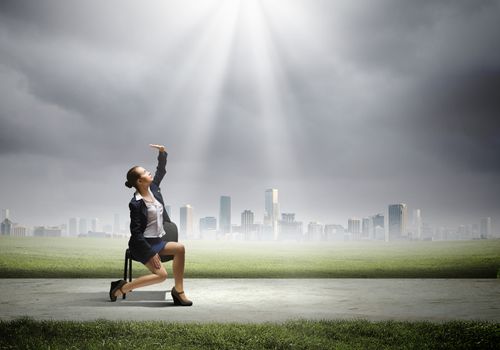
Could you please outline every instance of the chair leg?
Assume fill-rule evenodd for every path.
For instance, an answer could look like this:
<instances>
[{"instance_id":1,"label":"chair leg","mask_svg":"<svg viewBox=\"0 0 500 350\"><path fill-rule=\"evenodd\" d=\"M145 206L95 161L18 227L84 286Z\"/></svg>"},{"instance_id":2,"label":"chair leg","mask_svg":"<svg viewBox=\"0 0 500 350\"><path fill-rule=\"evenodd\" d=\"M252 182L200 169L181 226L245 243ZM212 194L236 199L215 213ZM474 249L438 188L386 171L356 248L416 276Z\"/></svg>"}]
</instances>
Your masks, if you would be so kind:
<instances>
[{"instance_id":1,"label":"chair leg","mask_svg":"<svg viewBox=\"0 0 500 350\"><path fill-rule=\"evenodd\" d=\"M128 252L125 252L125 258L124 262L125 260L124 267L124 274L123 279L126 280L127 278L128 272L127 267L128 269Z\"/></svg>"},{"instance_id":2,"label":"chair leg","mask_svg":"<svg viewBox=\"0 0 500 350\"><path fill-rule=\"evenodd\" d=\"M132 259L133 258L129 257L129 276L128 276L129 278L129 282L132 282Z\"/></svg>"},{"instance_id":3,"label":"chair leg","mask_svg":"<svg viewBox=\"0 0 500 350\"><path fill-rule=\"evenodd\" d=\"M125 253L124 273L124 277L122 278L126 281L127 279L128 269L128 262L129 258L128 249ZM126 298L126 294L123 294L122 297L122 299L124 299Z\"/></svg>"}]
</instances>

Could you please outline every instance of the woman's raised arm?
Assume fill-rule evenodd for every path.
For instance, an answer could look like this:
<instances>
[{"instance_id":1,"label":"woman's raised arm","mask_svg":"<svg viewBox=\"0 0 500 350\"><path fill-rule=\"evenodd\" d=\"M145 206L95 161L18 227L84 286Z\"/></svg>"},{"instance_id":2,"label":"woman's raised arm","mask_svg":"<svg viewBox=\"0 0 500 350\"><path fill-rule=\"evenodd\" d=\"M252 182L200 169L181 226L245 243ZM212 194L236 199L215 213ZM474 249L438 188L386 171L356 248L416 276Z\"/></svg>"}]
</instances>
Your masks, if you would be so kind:
<instances>
[{"instance_id":1,"label":"woman's raised arm","mask_svg":"<svg viewBox=\"0 0 500 350\"><path fill-rule=\"evenodd\" d=\"M167 153L165 147L162 145L150 144L150 146L159 150L158 161L158 163L153 182L154 183L159 186L162 180L166 173Z\"/></svg>"}]
</instances>

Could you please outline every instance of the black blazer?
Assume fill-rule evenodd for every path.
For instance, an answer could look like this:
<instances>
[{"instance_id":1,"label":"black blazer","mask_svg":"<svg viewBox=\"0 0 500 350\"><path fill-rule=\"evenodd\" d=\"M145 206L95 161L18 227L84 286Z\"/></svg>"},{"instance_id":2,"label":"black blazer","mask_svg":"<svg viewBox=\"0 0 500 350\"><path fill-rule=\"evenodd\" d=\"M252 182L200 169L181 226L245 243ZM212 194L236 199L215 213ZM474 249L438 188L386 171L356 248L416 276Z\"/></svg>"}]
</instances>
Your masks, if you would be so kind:
<instances>
[{"instance_id":1,"label":"black blazer","mask_svg":"<svg viewBox=\"0 0 500 350\"><path fill-rule=\"evenodd\" d=\"M150 244L148 243L143 235L147 224L147 207L142 199L137 200L134 194L129 204L130 214L130 229L131 235L128 244L132 258L145 263L153 256L156 254L151 248ZM158 159L158 164L153 181L150 185L150 189L154 196L163 206L163 223L170 222L171 221L165 208L159 185L166 173L167 153L165 152L159 152Z\"/></svg>"}]
</instances>

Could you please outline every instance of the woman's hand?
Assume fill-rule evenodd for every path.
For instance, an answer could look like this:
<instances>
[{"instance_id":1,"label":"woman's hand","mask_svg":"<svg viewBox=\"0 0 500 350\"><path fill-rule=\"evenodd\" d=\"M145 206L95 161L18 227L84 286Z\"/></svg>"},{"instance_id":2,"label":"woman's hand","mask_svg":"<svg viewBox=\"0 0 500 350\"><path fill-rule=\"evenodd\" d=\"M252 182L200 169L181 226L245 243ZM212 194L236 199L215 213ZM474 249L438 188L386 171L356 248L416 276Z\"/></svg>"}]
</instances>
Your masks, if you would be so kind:
<instances>
[{"instance_id":1,"label":"woman's hand","mask_svg":"<svg viewBox=\"0 0 500 350\"><path fill-rule=\"evenodd\" d=\"M152 264L155 269L160 269L161 267L161 262L160 258L158 254L155 254L148 262Z\"/></svg>"},{"instance_id":2,"label":"woman's hand","mask_svg":"<svg viewBox=\"0 0 500 350\"><path fill-rule=\"evenodd\" d=\"M153 148L159 149L158 150L161 152L165 152L166 150L164 146L163 145L151 144L149 145Z\"/></svg>"}]
</instances>

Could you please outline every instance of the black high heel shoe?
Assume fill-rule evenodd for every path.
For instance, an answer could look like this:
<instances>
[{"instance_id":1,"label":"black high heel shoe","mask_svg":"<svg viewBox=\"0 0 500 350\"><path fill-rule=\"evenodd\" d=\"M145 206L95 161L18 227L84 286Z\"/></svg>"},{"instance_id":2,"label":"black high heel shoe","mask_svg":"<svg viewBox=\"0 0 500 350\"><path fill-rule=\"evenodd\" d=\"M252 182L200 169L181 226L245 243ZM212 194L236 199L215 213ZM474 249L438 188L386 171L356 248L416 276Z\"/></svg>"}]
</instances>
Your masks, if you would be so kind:
<instances>
[{"instance_id":1,"label":"black high heel shoe","mask_svg":"<svg viewBox=\"0 0 500 350\"><path fill-rule=\"evenodd\" d=\"M117 296L114 295L117 290L119 290L124 294L121 288L127 283L125 280L119 280L111 282L110 292L109 293L110 299L113 303L114 302L117 300Z\"/></svg>"},{"instance_id":2,"label":"black high heel shoe","mask_svg":"<svg viewBox=\"0 0 500 350\"><path fill-rule=\"evenodd\" d=\"M192 301L188 300L189 301L184 301L180 298L180 294L183 294L184 292L185 291L179 292L177 292L174 286L171 291L171 295L173 299L174 303L174 305L189 306L193 305Z\"/></svg>"}]
</instances>

